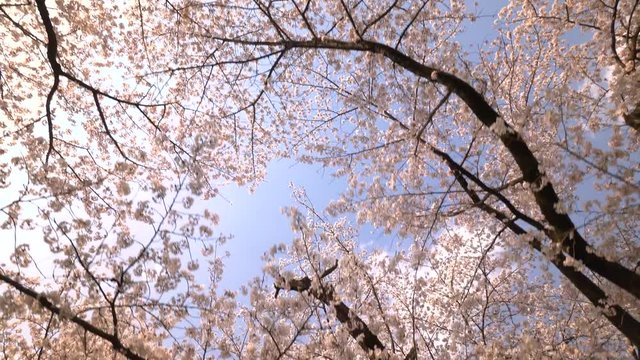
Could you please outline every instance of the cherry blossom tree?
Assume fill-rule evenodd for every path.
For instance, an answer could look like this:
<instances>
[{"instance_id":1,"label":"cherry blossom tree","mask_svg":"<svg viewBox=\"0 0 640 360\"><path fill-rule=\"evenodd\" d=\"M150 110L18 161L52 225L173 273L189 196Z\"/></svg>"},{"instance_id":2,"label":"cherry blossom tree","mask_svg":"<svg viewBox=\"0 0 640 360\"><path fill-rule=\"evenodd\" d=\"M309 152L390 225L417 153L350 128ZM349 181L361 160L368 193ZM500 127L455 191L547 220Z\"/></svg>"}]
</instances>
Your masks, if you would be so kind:
<instances>
[{"instance_id":1,"label":"cherry blossom tree","mask_svg":"<svg viewBox=\"0 0 640 360\"><path fill-rule=\"evenodd\" d=\"M485 358L607 357L624 355L625 343L614 328L585 302L574 288L548 286L553 280L549 275L533 279L522 269L536 258L531 254L517 265L496 248L499 237L508 229L504 226L495 233L487 230L465 233L451 229L438 238L438 246L422 252L413 247L390 254L384 251L362 249L358 244L355 231L342 221L327 223L306 201L301 205L308 210L307 218L299 209L291 208L292 224L299 234L290 246L278 245L267 255L267 271L275 279L276 295L268 282L255 281L251 296L255 306L247 309L249 329L243 336L263 340L260 345L246 350L248 357L271 358L282 357L285 350L294 358L365 358L368 353L373 358L411 359L416 358L461 358L479 356ZM598 338L608 341L593 342L593 329L598 329ZM233 357L243 357L241 352Z\"/></svg>"},{"instance_id":2,"label":"cherry blossom tree","mask_svg":"<svg viewBox=\"0 0 640 360\"><path fill-rule=\"evenodd\" d=\"M10 197L2 197L3 235L13 237L13 253L0 270L4 357L107 357L116 354L132 359L180 357L317 358L604 357L639 356L640 339L639 144L638 46L640 6L636 0L578 1L511 0L495 17L496 37L469 51L460 46L460 35L479 15L462 0L434 1L142 1L120 4L35 0L0 5L3 60L0 64L2 186ZM214 233L217 215L194 207L194 202L215 198L224 182L255 183L263 179L269 159L287 157L325 166L349 181L343 195L322 212L297 189L298 207L288 210L295 239L265 255L265 274L241 289L246 301L233 291L217 291L222 271L218 246L226 239ZM398 240L394 251L362 248L351 219L383 230Z\"/></svg>"},{"instance_id":3,"label":"cherry blossom tree","mask_svg":"<svg viewBox=\"0 0 640 360\"><path fill-rule=\"evenodd\" d=\"M207 199L217 196L217 184L233 180L241 182L256 176L223 138L244 133L212 122L201 123L211 115L197 109L202 101L173 79L142 77L143 72L172 58L151 40L159 29L146 29L144 17L153 17L154 6L140 2L123 7L115 3L37 1L0 4L2 21L1 114L3 135L0 147L2 182L2 227L7 255L1 268L3 356L9 358L108 358L118 354L135 359L151 357L164 358L212 351L212 336L205 333L185 344L181 341L194 326L189 323L201 320L200 309L207 309L212 316L228 302L217 300L215 288L221 273L221 256L217 247L226 239L213 231L218 216L208 211L193 210L194 197ZM207 265L200 272L211 281L196 280L196 274L202 262ZM138 52L140 43L146 51Z\"/></svg>"}]
</instances>

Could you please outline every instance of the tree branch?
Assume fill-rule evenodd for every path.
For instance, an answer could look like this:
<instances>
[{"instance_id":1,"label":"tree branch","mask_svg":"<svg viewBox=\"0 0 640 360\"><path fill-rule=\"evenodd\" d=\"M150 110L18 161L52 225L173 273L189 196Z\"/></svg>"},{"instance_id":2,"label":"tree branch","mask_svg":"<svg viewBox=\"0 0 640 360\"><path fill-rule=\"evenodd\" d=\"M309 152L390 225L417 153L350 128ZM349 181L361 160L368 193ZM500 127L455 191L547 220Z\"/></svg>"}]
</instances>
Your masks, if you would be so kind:
<instances>
[{"instance_id":1,"label":"tree branch","mask_svg":"<svg viewBox=\"0 0 640 360\"><path fill-rule=\"evenodd\" d=\"M366 353L371 355L384 350L385 347L376 335L369 329L368 325L343 302L336 299L333 288L326 289L323 285L318 288L312 287L312 280L306 276L301 278L286 280L282 278L280 284L274 284L276 291L276 298L279 291L283 289L296 291L301 293L306 292L314 297L326 305L331 306L335 310L337 319L342 323L346 325L352 338L356 340L360 346ZM322 273L320 279L324 278L337 269L337 260L334 265Z\"/></svg>"},{"instance_id":2,"label":"tree branch","mask_svg":"<svg viewBox=\"0 0 640 360\"><path fill-rule=\"evenodd\" d=\"M640 323L622 307L616 304L611 305L608 297L604 291L588 277L572 266L565 265L566 257L562 252L557 252L549 257L544 251L541 242L532 235L528 241L529 245L544 256L548 258L557 269L597 308L602 309L601 312L610 322L615 327L637 348L640 348ZM483 202L476 192L469 187L467 182L463 175L457 166L453 165L452 160L447 162L450 168L453 172L457 182L462 187L477 207L483 211L491 215L496 219L504 224L515 234L521 236L528 235L528 232L515 223L513 219L509 219L506 215Z\"/></svg>"},{"instance_id":3,"label":"tree branch","mask_svg":"<svg viewBox=\"0 0 640 360\"><path fill-rule=\"evenodd\" d=\"M64 319L66 319L78 325L85 330L111 343L114 350L124 355L127 359L138 360L144 360L145 358L137 354L123 344L117 336L110 334L75 315L67 318L62 309L54 304L44 295L26 287L14 279L0 272L0 280L8 284L21 293L35 300L44 308Z\"/></svg>"},{"instance_id":4,"label":"tree branch","mask_svg":"<svg viewBox=\"0 0 640 360\"><path fill-rule=\"evenodd\" d=\"M523 176L523 180L528 183L537 204L546 221L550 225L549 236L556 243L561 244L563 250L572 257L580 261L588 268L640 299L640 275L615 262L598 255L577 230L575 225L568 214L557 211L560 200L552 184L540 168L540 163L517 131L507 124L478 91L465 81L450 73L441 71L434 67L420 63L402 52L385 44L367 40L347 41L327 39L272 41L255 41L218 38L218 40L260 46L292 48L331 49L335 50L368 52L380 54L406 70L429 81L443 85L460 98L471 110L482 124L494 131L515 161ZM494 126L499 121L499 126Z\"/></svg>"}]
</instances>

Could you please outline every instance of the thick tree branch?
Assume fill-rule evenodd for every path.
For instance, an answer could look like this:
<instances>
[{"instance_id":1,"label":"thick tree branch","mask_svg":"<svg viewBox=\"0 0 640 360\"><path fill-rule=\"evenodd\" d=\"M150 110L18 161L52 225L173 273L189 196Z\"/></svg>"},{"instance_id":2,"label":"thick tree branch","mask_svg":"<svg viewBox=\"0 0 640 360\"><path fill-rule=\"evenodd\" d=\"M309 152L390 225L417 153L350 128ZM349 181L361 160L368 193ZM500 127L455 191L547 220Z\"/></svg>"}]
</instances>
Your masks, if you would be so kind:
<instances>
[{"instance_id":1,"label":"thick tree branch","mask_svg":"<svg viewBox=\"0 0 640 360\"><path fill-rule=\"evenodd\" d=\"M48 130L49 146L45 158L45 164L47 164L51 154L54 150L53 120L51 112L51 102L58 88L60 73L62 73L62 69L57 60L57 38L44 0L36 0L37 7L44 25L47 36L47 59L53 71L54 78L54 82L47 96L45 105Z\"/></svg>"},{"instance_id":2,"label":"thick tree branch","mask_svg":"<svg viewBox=\"0 0 640 360\"><path fill-rule=\"evenodd\" d=\"M602 309L601 312L635 347L640 348L640 323L622 307L616 304L610 304L609 298L603 290L588 277L572 266L565 265L566 257L562 252L557 252L551 255L545 254L541 242L533 236L530 236L528 240L529 245L544 256L548 258L557 269L597 308ZM453 173L458 183L468 195L475 205L480 209L504 224L515 234L521 236L528 235L528 232L514 222L514 220L509 218L503 213L485 203L469 185L465 178L460 170L461 166L449 158L446 161Z\"/></svg>"},{"instance_id":3,"label":"thick tree branch","mask_svg":"<svg viewBox=\"0 0 640 360\"><path fill-rule=\"evenodd\" d=\"M504 196L487 185L444 152L430 145L430 150L444 161L453 173L457 182L470 198L475 206L504 224L515 234L521 236L529 235L527 231L517 224L515 220L523 220L533 226L536 230L546 232L542 224L522 213ZM547 256L543 250L542 243L534 236L529 236L527 241L531 247L549 259L554 265L579 291L585 295L596 308L604 308L609 302L608 297L604 291L588 277L573 267L565 265L566 256L561 252L556 252L551 256ZM624 309L618 305L612 305L603 310L603 315L638 348L640 343L640 323ZM511 218L501 211L487 204L486 199L482 199L469 185L466 179L467 177L486 192L497 197L516 218ZM390 113L384 113L406 130L410 129ZM417 138L421 143L426 145L425 139Z\"/></svg>"},{"instance_id":4,"label":"thick tree branch","mask_svg":"<svg viewBox=\"0 0 640 360\"><path fill-rule=\"evenodd\" d=\"M312 287L312 280L306 276L302 278L285 280L281 279L279 284L274 284L276 291L276 297L280 290L293 290L301 293L306 292L325 304L332 307L336 311L336 316L339 321L347 326L349 333L358 343L363 350L368 354L372 354L383 351L385 347L376 335L369 329L368 325L343 302L336 299L333 288L328 289L322 286L317 287ZM337 267L337 261L336 264L323 272L321 279L331 274Z\"/></svg>"},{"instance_id":5,"label":"thick tree branch","mask_svg":"<svg viewBox=\"0 0 640 360\"><path fill-rule=\"evenodd\" d=\"M626 113L622 115L624 120L626 124L635 130L639 132L640 132L640 103L637 103L634 109L628 113Z\"/></svg>"},{"instance_id":6,"label":"thick tree branch","mask_svg":"<svg viewBox=\"0 0 640 360\"><path fill-rule=\"evenodd\" d=\"M61 308L51 302L46 296L35 291L29 288L12 278L0 272L0 280L6 283L24 295L29 297L35 300L44 308L55 314L76 324L85 330L111 343L114 350L124 355L126 358L134 360L144 360L145 358L135 353L131 349L124 345L118 337L105 331L78 317L77 315L67 316Z\"/></svg>"}]
</instances>

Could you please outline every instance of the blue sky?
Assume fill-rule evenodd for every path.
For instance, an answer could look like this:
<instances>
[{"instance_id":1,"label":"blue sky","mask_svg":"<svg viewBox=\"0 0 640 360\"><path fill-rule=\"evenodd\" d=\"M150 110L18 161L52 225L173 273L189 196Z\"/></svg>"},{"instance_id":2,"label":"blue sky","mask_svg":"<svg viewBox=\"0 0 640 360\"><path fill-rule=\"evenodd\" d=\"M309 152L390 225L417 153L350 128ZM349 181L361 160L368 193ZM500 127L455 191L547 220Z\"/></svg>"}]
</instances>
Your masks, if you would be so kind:
<instances>
[{"instance_id":1,"label":"blue sky","mask_svg":"<svg viewBox=\"0 0 640 360\"><path fill-rule=\"evenodd\" d=\"M220 215L220 224L216 229L219 233L234 235L222 249L230 252L230 257L225 260L224 276L221 284L223 288L236 288L256 276L260 275L263 263L260 258L273 244L288 243L292 238L289 219L281 212L281 208L294 205L290 183L309 190L309 196L318 209L324 209L331 199L336 199L346 185L345 180L332 177L329 171L316 166L297 163L292 160L284 159L271 162L266 179L252 194L246 187L229 186L220 190L221 197L212 202L213 210Z\"/></svg>"}]
</instances>

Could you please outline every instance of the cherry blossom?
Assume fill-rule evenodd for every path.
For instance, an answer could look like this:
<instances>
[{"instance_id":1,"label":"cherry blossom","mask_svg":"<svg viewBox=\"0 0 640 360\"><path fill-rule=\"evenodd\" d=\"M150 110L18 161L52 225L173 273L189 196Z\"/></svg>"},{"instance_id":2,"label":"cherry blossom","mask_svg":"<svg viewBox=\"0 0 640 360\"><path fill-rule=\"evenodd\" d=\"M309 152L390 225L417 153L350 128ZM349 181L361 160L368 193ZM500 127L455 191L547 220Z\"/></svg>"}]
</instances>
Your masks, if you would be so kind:
<instances>
[{"instance_id":1,"label":"cherry blossom","mask_svg":"<svg viewBox=\"0 0 640 360\"><path fill-rule=\"evenodd\" d=\"M7 253L0 261L0 328L3 356L10 358L328 358L332 359L505 358L640 358L640 243L638 239L640 187L639 3L635 0L511 0L493 17L495 35L470 50L460 45L467 26L487 14L463 0L315 1L311 0L155 1L112 2L35 0L0 4L0 189L0 224ZM221 289L225 238L216 227L221 215L207 209L227 183L253 187L265 178L269 162L283 157L317 165L346 180L345 191L324 210L312 205L314 189L293 189L295 203L284 212L291 221L291 239L264 254L264 273L238 289ZM387 248L366 237L368 227L384 233L394 244Z\"/></svg>"}]
</instances>

